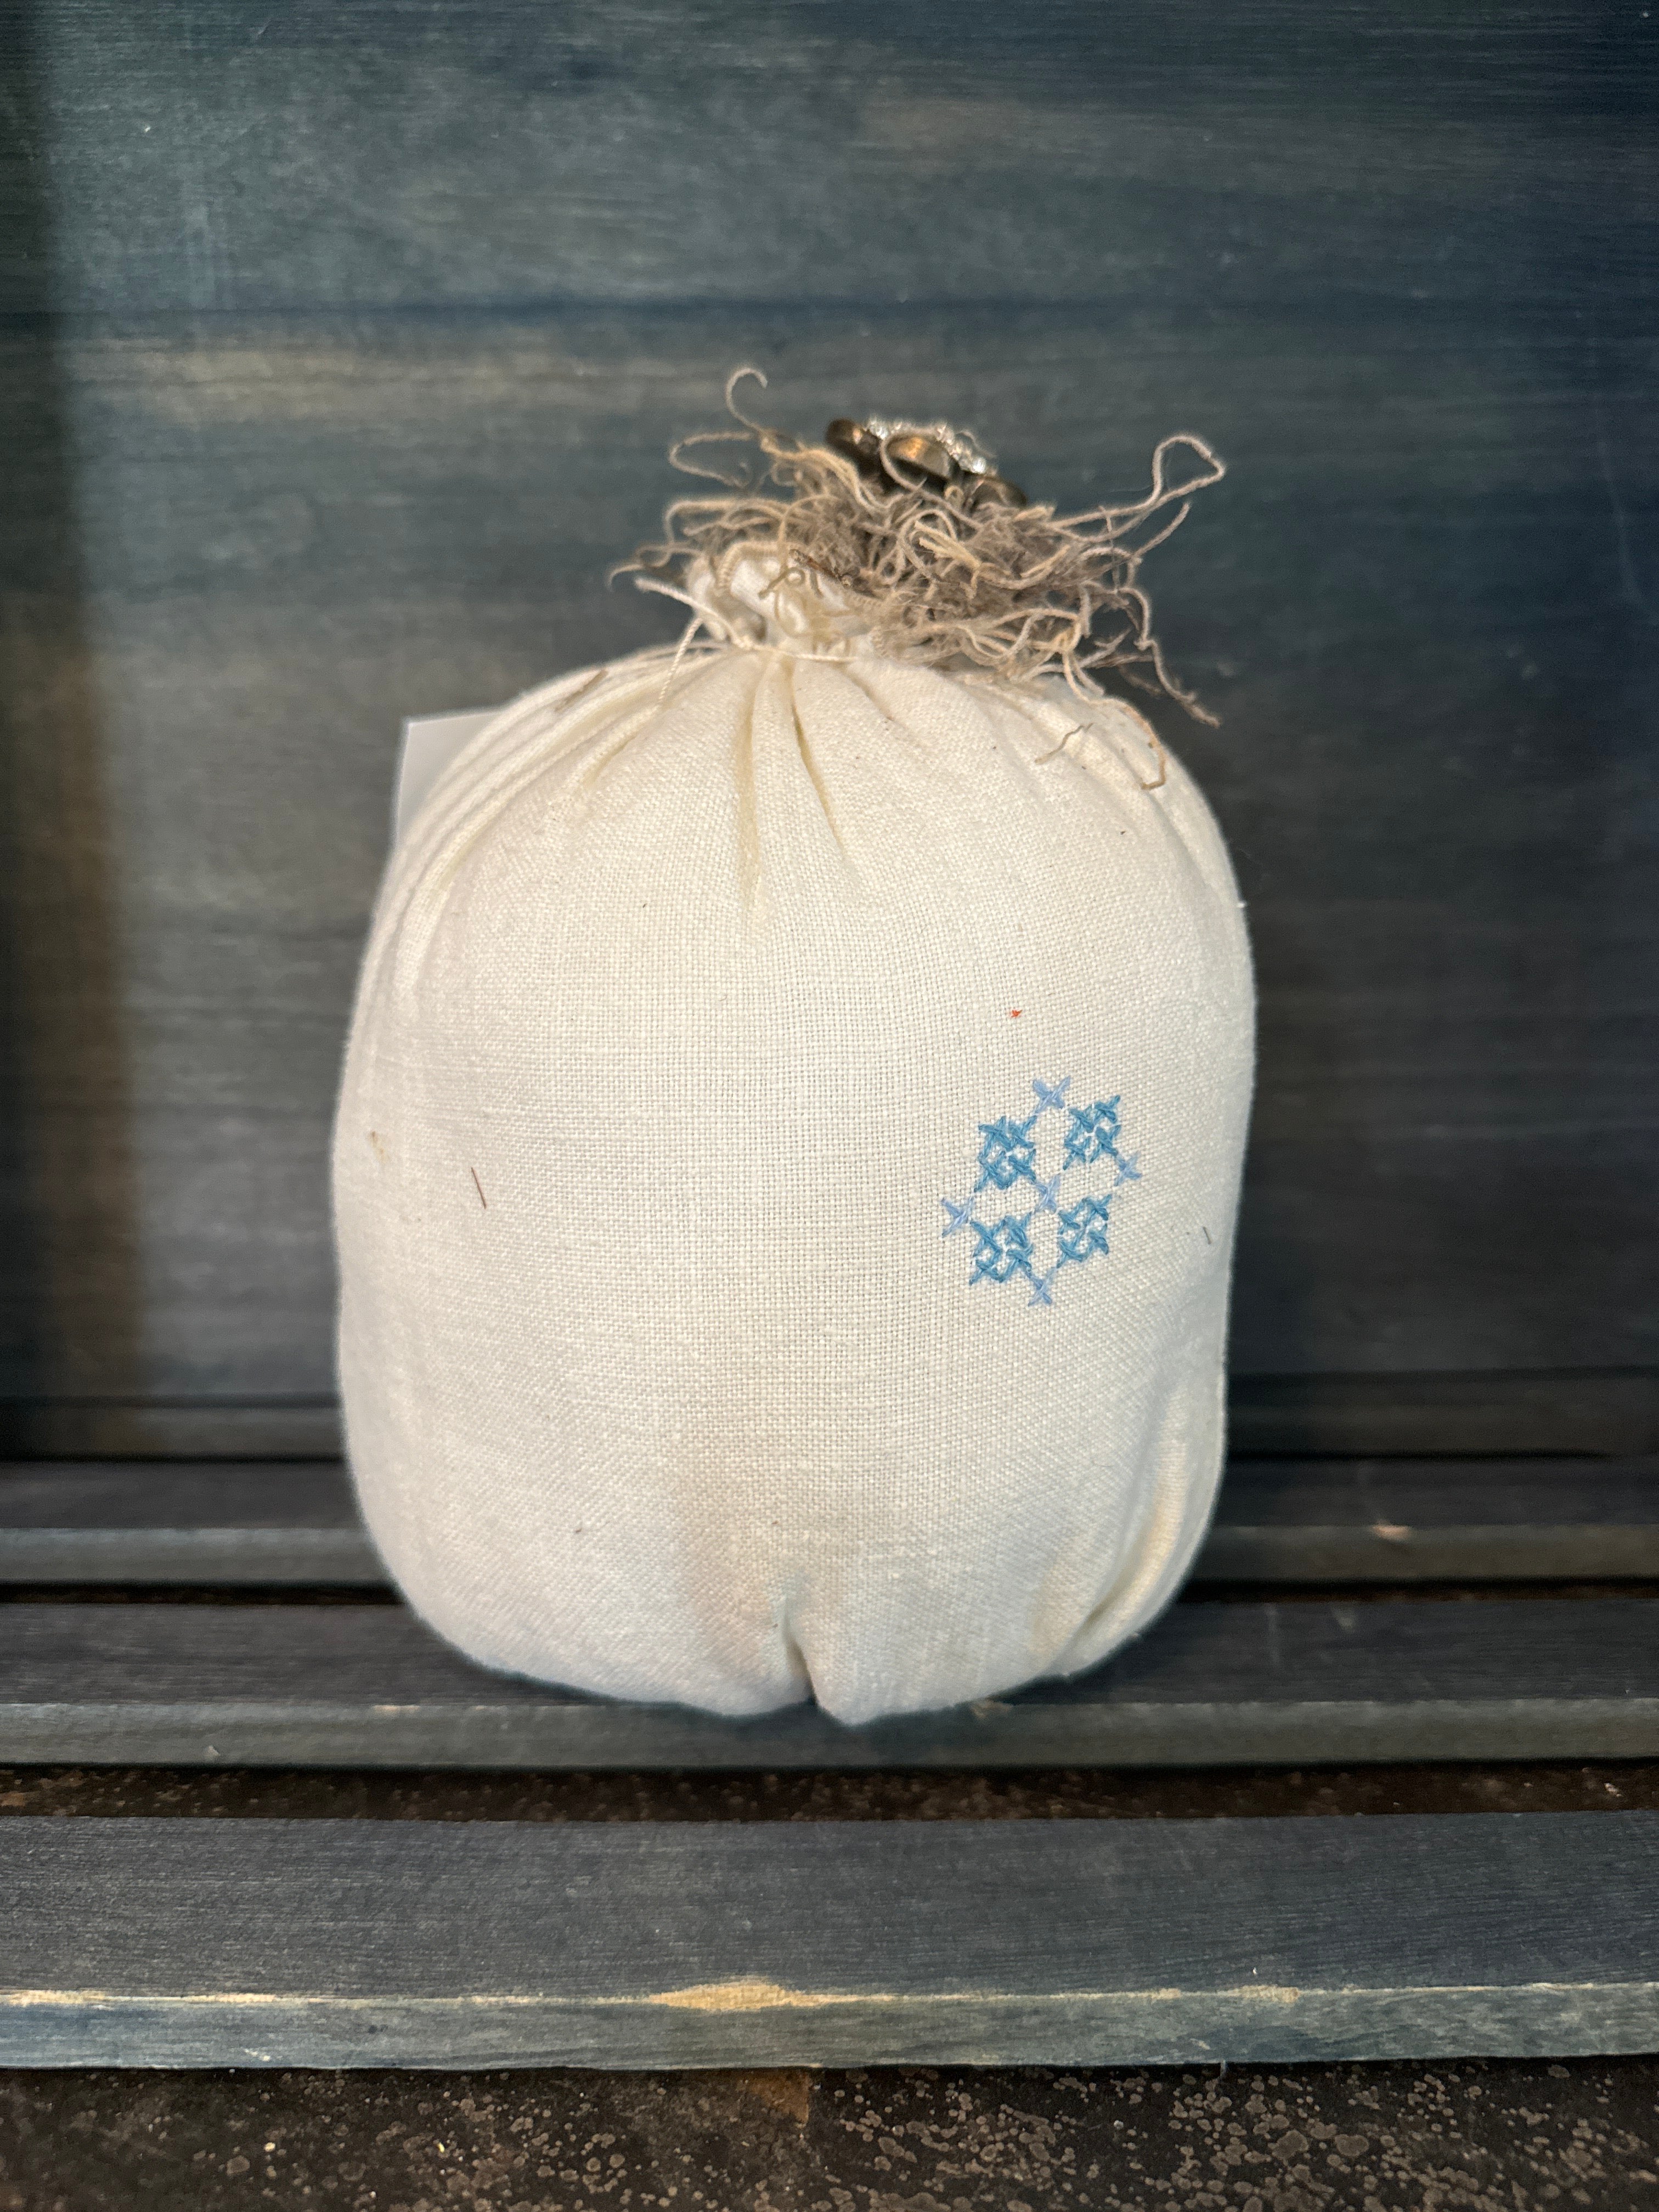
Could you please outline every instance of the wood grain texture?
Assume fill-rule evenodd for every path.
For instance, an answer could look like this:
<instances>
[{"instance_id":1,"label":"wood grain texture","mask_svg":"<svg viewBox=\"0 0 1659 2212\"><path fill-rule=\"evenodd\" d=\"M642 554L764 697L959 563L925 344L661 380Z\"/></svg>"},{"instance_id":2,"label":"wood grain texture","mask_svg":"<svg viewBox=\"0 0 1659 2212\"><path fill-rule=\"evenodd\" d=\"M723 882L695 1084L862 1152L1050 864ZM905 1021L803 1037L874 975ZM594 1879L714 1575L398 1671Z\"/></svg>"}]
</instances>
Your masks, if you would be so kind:
<instances>
[{"instance_id":1,"label":"wood grain texture","mask_svg":"<svg viewBox=\"0 0 1659 2212\"><path fill-rule=\"evenodd\" d=\"M33 1463L0 1468L0 1584L383 1587L385 1571L359 1520L345 1471L339 1465L317 1462L151 1466L106 1462Z\"/></svg>"},{"instance_id":2,"label":"wood grain texture","mask_svg":"<svg viewBox=\"0 0 1659 2212\"><path fill-rule=\"evenodd\" d=\"M125 844L104 738L76 511L80 489L56 350L40 331L9 357L3 389L9 454L27 453L28 529L0 532L0 1389L138 1391L144 1388L139 1181L117 869ZM9 9L0 28L0 293L13 278L35 291L50 279L53 133L36 95L48 65L37 10Z\"/></svg>"},{"instance_id":3,"label":"wood grain texture","mask_svg":"<svg viewBox=\"0 0 1659 2212\"><path fill-rule=\"evenodd\" d=\"M1654 1358L1651 1247L1632 1226L1652 1212L1651 1064L1640 1027L1654 927L1645 849L1625 834L1646 755L1599 465L1571 380L1539 392L1532 343L1426 331L1407 372L1400 331L1350 333L1340 386L1292 362L1293 334L1256 327L1222 355L1167 319L1124 337L1109 315L962 312L892 317L491 319L89 335L66 349L77 447L100 483L104 534L88 549L100 696L127 836L124 1004L142 1138L149 1387L159 1396L320 1395L331 1379L325 1145L356 958L384 848L392 750L402 713L484 701L659 633L665 617L601 581L606 564L647 528L668 485L663 447L714 410L723 368L753 352L775 373L770 404L791 422L879 398L990 425L1036 489L1084 495L1136 481L1154 434L1175 419L1202 423L1235 461L1233 484L1164 558L1170 649L1227 714L1226 730L1176 736L1214 799L1239 858L1263 981L1263 1056L1239 1267L1236 1360L1254 1371L1597 1367Z\"/></svg>"},{"instance_id":4,"label":"wood grain texture","mask_svg":"<svg viewBox=\"0 0 1659 2212\"><path fill-rule=\"evenodd\" d=\"M768 406L796 428L872 404L969 420L1040 495L1083 501L1136 486L1156 435L1188 422L1218 441L1233 476L1160 559L1160 620L1176 661L1226 718L1220 734L1164 724L1216 801L1249 898L1263 991L1263 1062L1236 1302L1237 1364L1257 1376L1651 1366L1659 1354L1652 1273L1655 917L1650 769L1659 604L1650 520L1659 477L1647 391L1659 295L1650 112L1656 29L1636 12L1397 0L1097 8L938 9L649 1L551 10L520 0L440 10L189 0L162 11L47 0L26 84L51 202L13 241L0 383L45 412L20 453L15 562L29 587L0 673L26 741L46 759L71 708L118 844L102 965L77 963L70 873L9 884L36 963L19 1064L32 1159L67 1158L90 1129L95 1190L66 1176L7 1264L16 1347L0 1384L24 1397L319 1398L331 1386L324 1149L352 974L382 853L394 733L404 713L475 705L663 634L667 614L601 583L672 490L663 448L714 416L725 371L751 357L774 377ZM129 1258L61 1328L38 1329L59 1257L107 1218ZM1410 1448L1472 1448L1454 1408Z\"/></svg>"},{"instance_id":5,"label":"wood grain texture","mask_svg":"<svg viewBox=\"0 0 1659 2212\"><path fill-rule=\"evenodd\" d=\"M73 1398L33 1396L0 1400L0 1466L7 1462L112 1461L163 1464L184 1461L337 1462L343 1448L339 1407L332 1395L290 1395L262 1399L121 1397Z\"/></svg>"},{"instance_id":6,"label":"wood grain texture","mask_svg":"<svg viewBox=\"0 0 1659 2212\"><path fill-rule=\"evenodd\" d=\"M932 1766L1291 1765L1423 1759L1595 1759L1659 1756L1659 1603L1636 1600L1340 1603L1311 1599L1282 1603L1183 1603L1103 1670L968 1707L846 1729L808 1705L747 1721L726 1721L681 1708L617 1704L481 1671L445 1646L399 1607L26 1602L0 1607L0 1761L33 1763L615 1769Z\"/></svg>"},{"instance_id":7,"label":"wood grain texture","mask_svg":"<svg viewBox=\"0 0 1659 2212\"><path fill-rule=\"evenodd\" d=\"M1238 1462L1228 1474L1210 1535L1193 1571L1194 1583L1659 1580L1659 1461L1382 1461ZM150 1466L142 1462L47 1462L0 1468L0 1584L381 1587L385 1572L358 1519L343 1468L307 1462Z\"/></svg>"},{"instance_id":8,"label":"wood grain texture","mask_svg":"<svg viewBox=\"0 0 1659 2212\"><path fill-rule=\"evenodd\" d=\"M1659 1370L1586 1369L1458 1372L1239 1374L1230 1376L1228 1431L1231 1449L1242 1459L1319 1455L1340 1458L1595 1455L1613 1458L1659 1455Z\"/></svg>"},{"instance_id":9,"label":"wood grain texture","mask_svg":"<svg viewBox=\"0 0 1659 2212\"><path fill-rule=\"evenodd\" d=\"M552 13L532 0L412 10L395 0L300 0L273 14L257 0L186 0L164 11L105 0L51 0L37 9L40 103L55 157L52 264L17 269L9 305L83 313L724 301L854 304L1170 297L1225 313L1288 299L1340 316L1352 301L1512 303L1565 287L1632 298L1650 264L1656 40L1638 10L1468 0L1451 19L1431 0L1345 0L1312 16L1294 0L1247 0L1221 15L1191 0L1158 0L1134 11L1055 0L1036 17L973 0L943 16L927 0L854 0L829 12L802 0L576 0Z\"/></svg>"},{"instance_id":10,"label":"wood grain texture","mask_svg":"<svg viewBox=\"0 0 1659 2212\"><path fill-rule=\"evenodd\" d=\"M1611 1814L1365 1820L603 1826L15 1819L0 1824L0 2063L15 2065L500 2066L572 2063L617 2066L1176 2063L1650 2050L1659 2028L1659 1815Z\"/></svg>"},{"instance_id":11,"label":"wood grain texture","mask_svg":"<svg viewBox=\"0 0 1659 2212\"><path fill-rule=\"evenodd\" d=\"M1231 1376L1228 1429L1235 1449L1243 1455L1425 1456L1516 1453L1618 1457L1659 1453L1659 1370L1570 1370ZM272 1398L0 1398L0 1461L333 1461L343 1450L338 1407L331 1396Z\"/></svg>"},{"instance_id":12,"label":"wood grain texture","mask_svg":"<svg viewBox=\"0 0 1659 2212\"><path fill-rule=\"evenodd\" d=\"M1221 1492L1214 1523L1194 1572L1194 1583L1403 1583L1659 1578L1659 1461L1240 1461L1231 1467Z\"/></svg>"}]
</instances>

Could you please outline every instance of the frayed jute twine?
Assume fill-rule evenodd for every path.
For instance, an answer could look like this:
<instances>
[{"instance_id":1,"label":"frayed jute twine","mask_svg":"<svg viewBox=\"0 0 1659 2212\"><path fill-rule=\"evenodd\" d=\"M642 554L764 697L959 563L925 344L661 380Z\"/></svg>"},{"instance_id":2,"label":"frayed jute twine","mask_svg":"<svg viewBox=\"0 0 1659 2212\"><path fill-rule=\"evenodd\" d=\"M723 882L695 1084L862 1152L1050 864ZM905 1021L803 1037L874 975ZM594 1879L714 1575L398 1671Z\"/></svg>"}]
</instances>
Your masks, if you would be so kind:
<instances>
[{"instance_id":1,"label":"frayed jute twine","mask_svg":"<svg viewBox=\"0 0 1659 2212\"><path fill-rule=\"evenodd\" d=\"M726 404L740 427L685 439L670 453L674 465L728 487L723 496L679 499L665 510L664 541L642 547L618 572L695 609L681 650L711 623L704 600L726 596L744 564L765 575L768 595L813 594L837 616L851 617L878 652L1018 683L1059 672L1079 696L1102 696L1099 672L1112 670L1146 690L1162 690L1204 723L1216 720L1170 673L1152 628L1152 605L1137 580L1142 560L1185 520L1192 495L1221 480L1225 466L1203 440L1186 432L1164 439L1153 453L1150 491L1133 502L1061 516L1052 506L975 500L902 465L890 441L874 468L827 444L810 444L748 417L735 403L738 385L763 373L743 368L727 381ZM767 465L755 476L711 469L685 457L693 447L738 443L757 448ZM1198 471L1172 482L1171 458L1183 449L1198 461ZM1177 510L1148 537L1138 533L1173 506ZM973 441L958 438L958 447L985 464Z\"/></svg>"}]
</instances>

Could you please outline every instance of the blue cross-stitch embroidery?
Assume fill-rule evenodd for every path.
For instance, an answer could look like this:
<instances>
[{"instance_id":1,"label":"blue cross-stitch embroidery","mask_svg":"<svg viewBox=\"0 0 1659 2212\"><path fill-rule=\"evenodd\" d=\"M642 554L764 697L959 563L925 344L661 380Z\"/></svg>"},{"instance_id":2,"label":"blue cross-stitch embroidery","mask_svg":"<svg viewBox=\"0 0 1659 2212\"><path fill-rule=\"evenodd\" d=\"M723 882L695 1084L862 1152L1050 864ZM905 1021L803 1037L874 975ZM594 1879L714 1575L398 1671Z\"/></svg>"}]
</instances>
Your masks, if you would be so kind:
<instances>
[{"instance_id":1,"label":"blue cross-stitch embroidery","mask_svg":"<svg viewBox=\"0 0 1659 2212\"><path fill-rule=\"evenodd\" d=\"M978 1123L977 1178L968 1198L939 1200L946 1218L939 1236L950 1239L966 1228L974 1239L969 1282L1005 1284L1018 1278L1030 1285L1029 1306L1051 1307L1056 1282L1073 1267L1108 1256L1110 1201L1126 1183L1141 1181L1138 1154L1121 1152L1121 1097L1079 1106L1070 1103L1071 1076L1054 1080L1031 1079L1036 1109L1023 1120L1009 1114ZM1030 1212L987 1220L979 1215L979 1193L1007 1190L1029 1183L1035 1195Z\"/></svg>"},{"instance_id":2,"label":"blue cross-stitch embroidery","mask_svg":"<svg viewBox=\"0 0 1659 2212\"><path fill-rule=\"evenodd\" d=\"M1107 1233L1110 1195L1100 1198L1085 1196L1078 1205L1060 1213L1058 1225L1058 1243L1061 1263L1083 1261L1094 1254L1105 1255L1109 1251Z\"/></svg>"},{"instance_id":3,"label":"blue cross-stitch embroidery","mask_svg":"<svg viewBox=\"0 0 1659 2212\"><path fill-rule=\"evenodd\" d=\"M1031 1274L1031 1249L1028 1232L1030 1216L1019 1217L1006 1216L989 1226L975 1220L971 1224L977 1243L970 1281L987 1280L1003 1283L1018 1273Z\"/></svg>"},{"instance_id":4,"label":"blue cross-stitch embroidery","mask_svg":"<svg viewBox=\"0 0 1659 2212\"><path fill-rule=\"evenodd\" d=\"M981 1190L988 1184L1004 1191L1023 1178L1034 1181L1035 1146L1030 1133L1037 1117L1034 1115L1022 1123L1007 1117L979 1125L983 1140L979 1152L980 1180L975 1188Z\"/></svg>"},{"instance_id":5,"label":"blue cross-stitch embroidery","mask_svg":"<svg viewBox=\"0 0 1659 2212\"><path fill-rule=\"evenodd\" d=\"M1065 1142L1066 1164L1088 1164L1107 1158L1115 1159L1120 1099L1115 1098L1109 1102L1097 1101L1088 1108L1069 1108L1070 1123Z\"/></svg>"}]
</instances>

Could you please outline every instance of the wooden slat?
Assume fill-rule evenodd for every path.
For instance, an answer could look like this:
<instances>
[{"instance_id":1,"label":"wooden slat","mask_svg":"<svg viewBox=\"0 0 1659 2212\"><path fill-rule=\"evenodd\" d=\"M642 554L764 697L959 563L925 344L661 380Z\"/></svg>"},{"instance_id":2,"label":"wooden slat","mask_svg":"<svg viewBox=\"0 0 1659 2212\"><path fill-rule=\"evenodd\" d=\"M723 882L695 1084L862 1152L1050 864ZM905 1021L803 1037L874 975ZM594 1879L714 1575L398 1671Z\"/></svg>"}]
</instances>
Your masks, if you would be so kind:
<instances>
[{"instance_id":1,"label":"wooden slat","mask_svg":"<svg viewBox=\"0 0 1659 2212\"><path fill-rule=\"evenodd\" d=\"M1644 1813L1194 1821L533 1825L16 1819L0 1821L0 2064L198 2066L832 2065L883 2063L1148 2063L1650 2051L1659 2038L1659 1816Z\"/></svg>"},{"instance_id":2,"label":"wooden slat","mask_svg":"<svg viewBox=\"0 0 1659 2212\"><path fill-rule=\"evenodd\" d=\"M1241 1461L1228 1474L1212 1532L1194 1573L1199 1585L1243 1580L1293 1583L1659 1578L1659 1462ZM326 1462L149 1466L144 1463L27 1464L0 1471L0 1583L381 1587L384 1570L357 1521L344 1470Z\"/></svg>"},{"instance_id":3,"label":"wooden slat","mask_svg":"<svg viewBox=\"0 0 1659 2212\"><path fill-rule=\"evenodd\" d=\"M216 1395L192 1400L135 1396L89 1399L20 1397L0 1400L0 1462L142 1462L153 1466L179 1461L337 1461L343 1449L339 1407L332 1395L232 1401ZM1266 1449L1313 1449L1300 1440L1300 1422L1293 1419L1282 1443ZM1593 1433L1571 1437L1563 1449L1601 1449L1602 1445ZM1267 1417L1276 1436L1281 1425L1271 1412Z\"/></svg>"},{"instance_id":4,"label":"wooden slat","mask_svg":"<svg viewBox=\"0 0 1659 2212\"><path fill-rule=\"evenodd\" d=\"M454 1654L399 1607L30 1603L0 1607L0 1761L586 1769L1204 1765L1656 1756L1659 1752L1659 1603L1644 1601L1335 1603L1313 1600L1280 1604L1182 1604L1103 1670L970 1706L848 1729L810 1705L732 1722L679 1708L613 1703L482 1671Z\"/></svg>"},{"instance_id":5,"label":"wooden slat","mask_svg":"<svg viewBox=\"0 0 1659 2212\"><path fill-rule=\"evenodd\" d=\"M1236 1452L1254 1457L1527 1454L1610 1457L1659 1452L1659 1368L1293 1374L1232 1372L1229 1394L1229 1431ZM0 1398L0 1462L332 1461L343 1449L338 1405L331 1395L235 1400L216 1394L200 1398Z\"/></svg>"},{"instance_id":6,"label":"wooden slat","mask_svg":"<svg viewBox=\"0 0 1659 2212\"><path fill-rule=\"evenodd\" d=\"M359 1521L344 1468L322 1462L178 1464L27 1462L0 1470L0 1584L381 1587L385 1571Z\"/></svg>"},{"instance_id":7,"label":"wooden slat","mask_svg":"<svg viewBox=\"0 0 1659 2212\"><path fill-rule=\"evenodd\" d=\"M1194 1578L1200 1583L1254 1581L1295 1583L1621 1580L1659 1577L1659 1461L1399 1460L1237 1462L1231 1468Z\"/></svg>"},{"instance_id":8,"label":"wooden slat","mask_svg":"<svg viewBox=\"0 0 1659 2212\"><path fill-rule=\"evenodd\" d=\"M1235 1453L1253 1457L1388 1455L1392 1458L1519 1455L1615 1458L1659 1454L1659 1368L1530 1368L1503 1370L1284 1374L1240 1372L1237 1364L1229 1382L1229 1435Z\"/></svg>"},{"instance_id":9,"label":"wooden slat","mask_svg":"<svg viewBox=\"0 0 1659 2212\"><path fill-rule=\"evenodd\" d=\"M1408 334L1435 309L1464 306L1497 324L1524 304L1640 301L1652 209L1641 186L1652 54L1638 14L1580 16L1532 0L1446 11L1429 0L1364 0L1312 17L1296 0L1244 0L1206 16L1201 37L1178 8L1103 19L1088 0L1060 0L1037 12L960 9L945 39L927 0L899 0L835 18L756 0L629 0L550 16L537 0L486 0L410 19L399 5L289 8L273 21L242 0L199 0L179 17L102 0L43 0L33 9L53 156L52 253L6 256L6 306L93 314L651 304L736 299L799 320L805 301L1097 301L1191 316L1195 348L1250 306L1300 313L1330 346L1366 311L1391 310ZM136 158L122 129L166 113L191 125ZM15 201L42 188L20 163Z\"/></svg>"}]
</instances>

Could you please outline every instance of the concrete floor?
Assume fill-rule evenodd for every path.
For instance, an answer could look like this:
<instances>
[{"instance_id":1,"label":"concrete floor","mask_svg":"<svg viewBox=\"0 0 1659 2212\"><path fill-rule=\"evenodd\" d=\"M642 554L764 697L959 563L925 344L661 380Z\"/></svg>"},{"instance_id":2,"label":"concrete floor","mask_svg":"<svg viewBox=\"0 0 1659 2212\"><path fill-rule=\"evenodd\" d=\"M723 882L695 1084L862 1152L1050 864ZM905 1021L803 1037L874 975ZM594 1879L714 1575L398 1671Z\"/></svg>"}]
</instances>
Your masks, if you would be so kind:
<instances>
[{"instance_id":1,"label":"concrete floor","mask_svg":"<svg viewBox=\"0 0 1659 2212\"><path fill-rule=\"evenodd\" d=\"M42 2072L0 2075L0 2206L6 2212L126 2212L126 2208L324 2207L365 2212L619 2212L640 2207L721 2212L1043 2212L1048 2207L1177 2212L1521 2212L1580 2206L1604 2212L1659 2206L1659 2059L1559 2063L1499 2062L1120 2074L1011 2069L635 2075L560 2071L481 2075Z\"/></svg>"}]
</instances>

